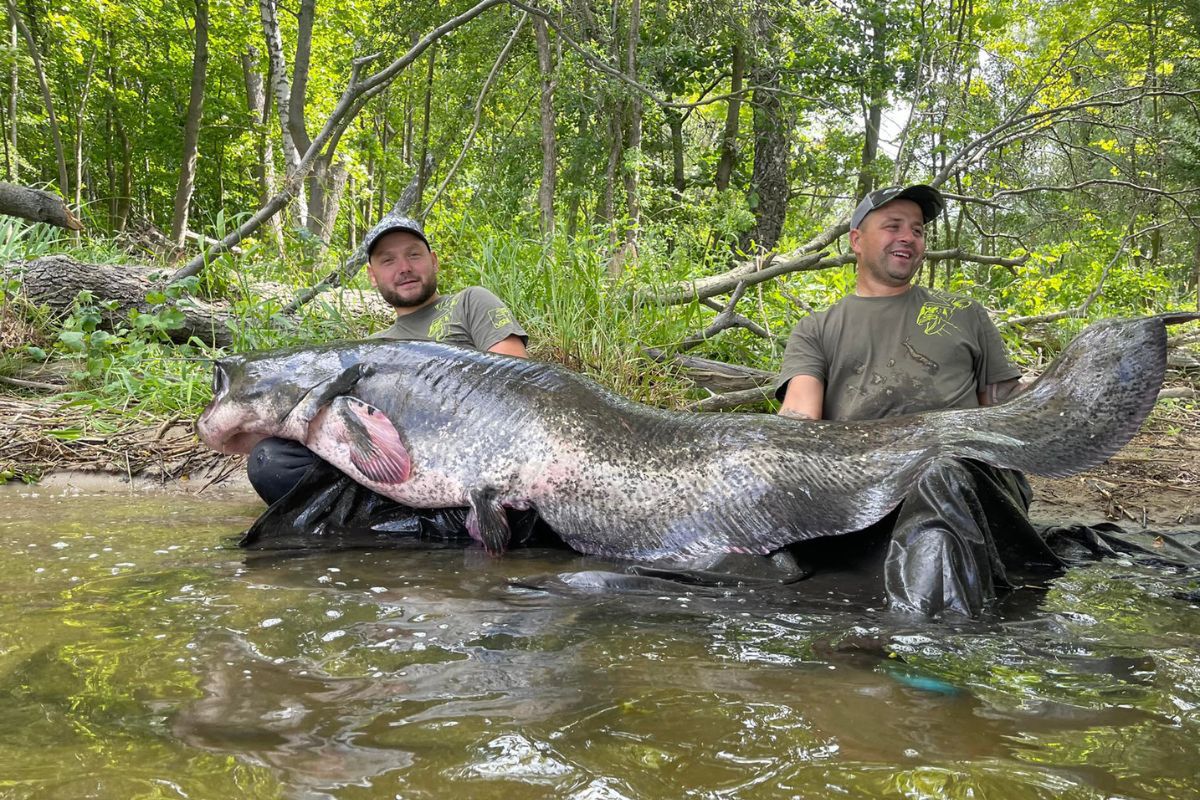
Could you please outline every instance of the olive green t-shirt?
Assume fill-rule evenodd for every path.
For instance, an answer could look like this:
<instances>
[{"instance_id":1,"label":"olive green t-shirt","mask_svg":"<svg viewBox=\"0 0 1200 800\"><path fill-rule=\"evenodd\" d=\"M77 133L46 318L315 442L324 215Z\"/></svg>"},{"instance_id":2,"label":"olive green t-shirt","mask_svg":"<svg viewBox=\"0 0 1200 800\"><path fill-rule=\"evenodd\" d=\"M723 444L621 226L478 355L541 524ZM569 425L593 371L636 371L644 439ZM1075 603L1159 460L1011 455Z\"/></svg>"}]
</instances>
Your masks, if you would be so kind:
<instances>
[{"instance_id":1,"label":"olive green t-shirt","mask_svg":"<svg viewBox=\"0 0 1200 800\"><path fill-rule=\"evenodd\" d=\"M406 315L400 316L391 327L370 337L385 339L435 341L485 351L511 335L519 336L527 345L527 335L501 300L485 288L473 285L457 293L440 297L437 301Z\"/></svg>"},{"instance_id":2,"label":"olive green t-shirt","mask_svg":"<svg viewBox=\"0 0 1200 800\"><path fill-rule=\"evenodd\" d=\"M902 295L886 297L847 296L829 309L802 319L795 327L786 346L775 395L782 400L788 382L797 375L809 375L825 383L823 418L834 420L873 419L934 409L976 407L979 393L992 384L1020 377L1020 371L1009 363L1000 334L981 305L971 299L915 285Z\"/></svg>"}]
</instances>

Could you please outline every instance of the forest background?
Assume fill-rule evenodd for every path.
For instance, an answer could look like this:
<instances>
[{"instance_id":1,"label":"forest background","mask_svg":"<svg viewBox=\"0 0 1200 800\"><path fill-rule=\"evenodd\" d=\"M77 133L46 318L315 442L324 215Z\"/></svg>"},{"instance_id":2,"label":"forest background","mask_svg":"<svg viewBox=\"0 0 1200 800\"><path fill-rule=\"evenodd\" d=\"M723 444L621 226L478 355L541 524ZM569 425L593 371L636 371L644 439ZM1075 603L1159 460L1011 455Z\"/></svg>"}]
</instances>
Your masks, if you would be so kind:
<instances>
[{"instance_id":1,"label":"forest background","mask_svg":"<svg viewBox=\"0 0 1200 800\"><path fill-rule=\"evenodd\" d=\"M849 211L873 187L910 182L932 182L951 200L932 229L921 283L973 296L990 308L1022 368L1036 373L1089 319L1200 307L1200 0L863 0L625 0L384 2L360 0L79 0L67 6L39 0L6 0L8 35L0 51L2 162L6 181L59 194L81 231L0 216L0 377L9 392L50 393L62 407L87 407L87 418L57 427L63 440L121 426L112 414L191 419L208 398L206 359L222 352L363 335L389 324L389 311L370 296L357 247L366 228L393 207L422 218L442 261L442 290L483 283L504 299L529 330L534 356L566 363L637 399L677 408L767 407L763 393L794 321L853 289L853 265L845 241Z\"/></svg>"}]
</instances>

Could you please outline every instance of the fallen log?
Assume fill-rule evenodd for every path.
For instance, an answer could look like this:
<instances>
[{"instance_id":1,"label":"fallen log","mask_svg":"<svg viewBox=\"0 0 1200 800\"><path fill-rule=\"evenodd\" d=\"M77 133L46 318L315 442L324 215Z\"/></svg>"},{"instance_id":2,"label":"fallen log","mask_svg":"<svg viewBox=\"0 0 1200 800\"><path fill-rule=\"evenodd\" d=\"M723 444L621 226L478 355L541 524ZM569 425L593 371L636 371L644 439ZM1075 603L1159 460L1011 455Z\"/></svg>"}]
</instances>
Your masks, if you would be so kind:
<instances>
[{"instance_id":1,"label":"fallen log","mask_svg":"<svg viewBox=\"0 0 1200 800\"><path fill-rule=\"evenodd\" d=\"M17 217L36 222L43 222L71 230L82 230L82 224L70 211L61 197L51 192L6 182L0 182L0 214Z\"/></svg>"},{"instance_id":2,"label":"fallen log","mask_svg":"<svg viewBox=\"0 0 1200 800\"><path fill-rule=\"evenodd\" d=\"M101 313L106 329L129 323L131 312L153 313L162 306L146 301L147 294L163 287L151 279L151 270L140 266L93 264L83 263L64 255L52 255L29 261L14 261L0 268L0 273L21 277L23 293L30 303L48 308L54 317L65 317L73 311L76 295L85 290L93 294ZM187 296L173 303L184 316L181 326L166 333L173 342L182 343L194 337L214 346L228 347L234 339L230 325L234 319L228 308ZM111 309L99 305L104 301L116 301Z\"/></svg>"}]
</instances>

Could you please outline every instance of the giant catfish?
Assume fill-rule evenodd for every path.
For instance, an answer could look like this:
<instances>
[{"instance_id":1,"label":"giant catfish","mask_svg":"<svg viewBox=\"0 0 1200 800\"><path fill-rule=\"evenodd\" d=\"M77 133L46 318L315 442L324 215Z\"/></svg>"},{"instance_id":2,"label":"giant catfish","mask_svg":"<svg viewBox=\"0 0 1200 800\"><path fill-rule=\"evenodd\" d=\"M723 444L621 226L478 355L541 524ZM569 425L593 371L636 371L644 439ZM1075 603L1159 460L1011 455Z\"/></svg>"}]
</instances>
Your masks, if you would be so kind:
<instances>
[{"instance_id":1,"label":"giant catfish","mask_svg":"<svg viewBox=\"0 0 1200 800\"><path fill-rule=\"evenodd\" d=\"M205 444L224 453L247 453L263 437L277 436L302 442L357 482L410 508L469 507L467 529L492 553L502 552L510 538L504 508L535 509L569 546L586 554L643 560L690 557L718 552L765 553L797 540L861 530L889 513L930 460L951 455L1043 475L1064 476L1092 467L1115 453L1135 434L1157 398L1166 364L1165 325L1200 318L1200 314L1184 313L1099 322L1085 329L1026 391L1008 403L992 407L938 411L865 422L798 421L765 414L672 412L632 402L560 366L433 343L369 340L234 355L215 362L214 398L196 425Z\"/></svg>"}]
</instances>

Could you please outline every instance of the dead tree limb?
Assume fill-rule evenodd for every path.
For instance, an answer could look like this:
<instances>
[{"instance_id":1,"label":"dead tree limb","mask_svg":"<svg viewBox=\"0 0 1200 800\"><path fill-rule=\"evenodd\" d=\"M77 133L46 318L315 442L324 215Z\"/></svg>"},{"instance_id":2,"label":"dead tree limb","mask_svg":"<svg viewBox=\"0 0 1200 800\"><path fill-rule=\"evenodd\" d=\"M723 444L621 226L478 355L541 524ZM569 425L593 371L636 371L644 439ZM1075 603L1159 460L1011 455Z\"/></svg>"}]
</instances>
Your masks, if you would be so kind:
<instances>
[{"instance_id":1,"label":"dead tree limb","mask_svg":"<svg viewBox=\"0 0 1200 800\"><path fill-rule=\"evenodd\" d=\"M748 284L744 280L737 285L724 307L707 297L700 302L718 312L712 323L703 330L689 335L679 344L680 352L695 348L708 339L725 330L735 327L745 328L764 338L770 337L768 333L754 322L736 312L735 307L742 297Z\"/></svg>"},{"instance_id":2,"label":"dead tree limb","mask_svg":"<svg viewBox=\"0 0 1200 800\"><path fill-rule=\"evenodd\" d=\"M18 217L35 222L42 222L71 230L82 230L82 223L72 214L61 197L51 192L10 183L0 182L0 214Z\"/></svg>"},{"instance_id":3,"label":"dead tree limb","mask_svg":"<svg viewBox=\"0 0 1200 800\"><path fill-rule=\"evenodd\" d=\"M677 305L732 292L743 280L749 285L755 285L792 272L815 271L855 262L854 254L831 255L821 252L790 257L787 261L775 262L756 271L755 262L751 261L720 275L693 280L681 281L656 290L651 289L641 290L636 294L642 299L665 305ZM1010 267L1022 266L1029 256L1007 258L969 253L959 248L929 252L924 255L927 261L953 260ZM843 223L830 230L848 231L848 223Z\"/></svg>"},{"instance_id":4,"label":"dead tree limb","mask_svg":"<svg viewBox=\"0 0 1200 800\"><path fill-rule=\"evenodd\" d=\"M714 394L708 397L688 405L688 409L694 411L719 411L745 405L762 403L772 398L771 388L767 385L763 387L721 394Z\"/></svg>"},{"instance_id":5,"label":"dead tree limb","mask_svg":"<svg viewBox=\"0 0 1200 800\"><path fill-rule=\"evenodd\" d=\"M110 329L129 324L131 312L154 313L158 307L146 300L147 294L160 286L150 278L150 271L129 265L86 264L62 255L52 255L26 262L16 261L0 267L0 274L14 274L20 277L25 298L36 306L45 306L54 317L64 317L73 311L76 298L81 291L88 291L99 301L114 301L111 308L100 306L105 325ZM175 305L185 317L180 328L167 332L172 341L183 344L193 337L216 346L229 346L233 339L231 324L234 318L227 308L187 297Z\"/></svg>"},{"instance_id":6,"label":"dead tree limb","mask_svg":"<svg viewBox=\"0 0 1200 800\"><path fill-rule=\"evenodd\" d=\"M660 348L646 347L641 350L647 357L659 363L669 364L679 370L684 376L698 387L714 393L737 392L769 385L774 379L775 373L756 368L693 356L672 353Z\"/></svg>"}]
</instances>

